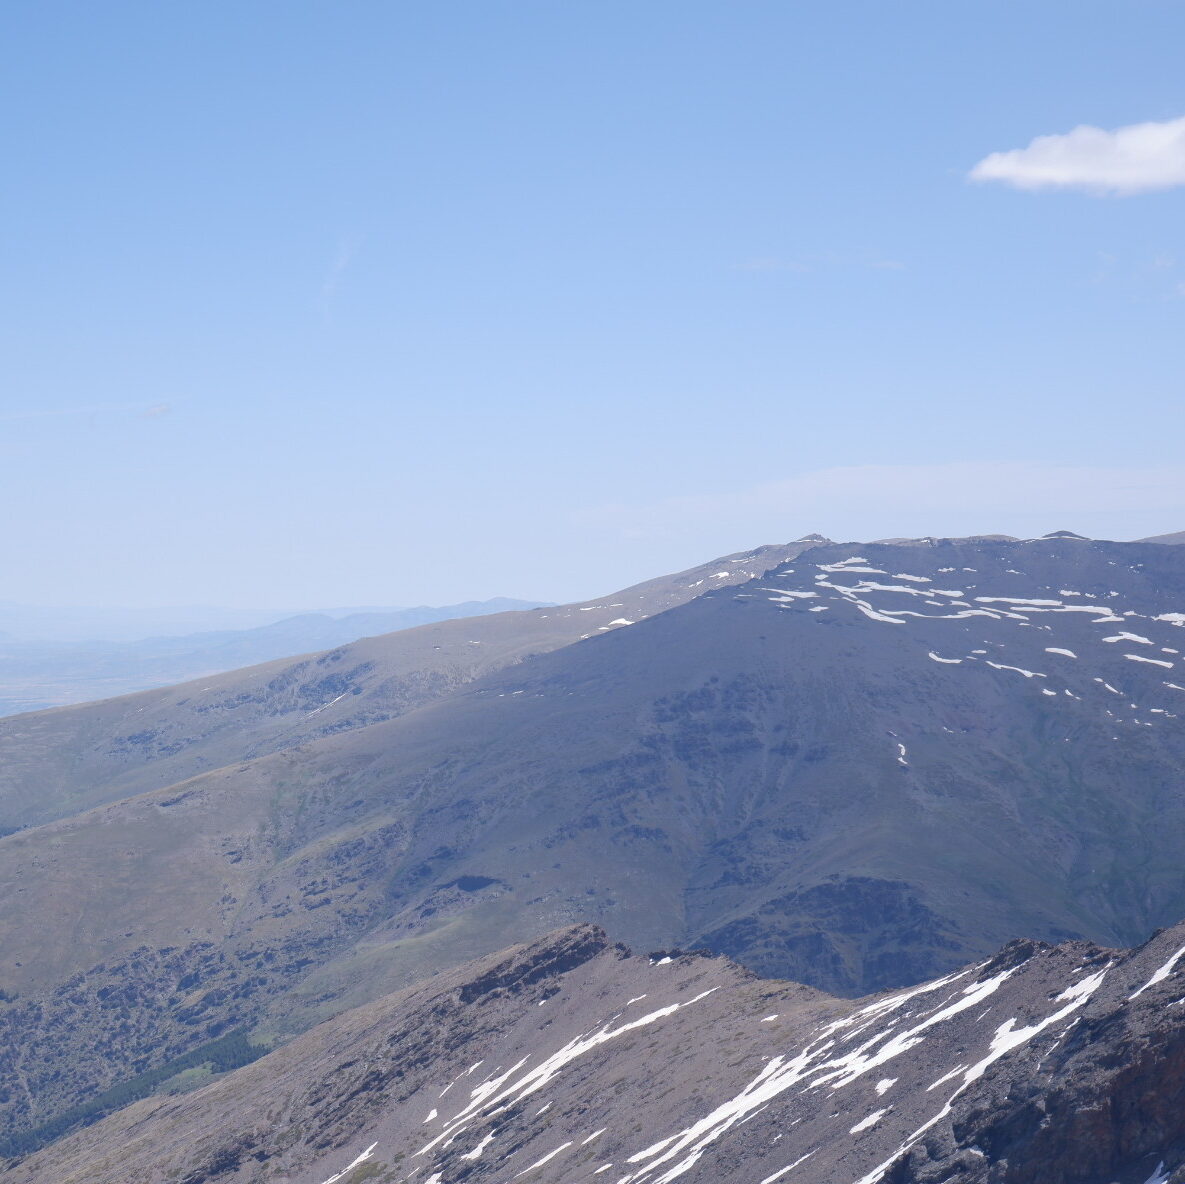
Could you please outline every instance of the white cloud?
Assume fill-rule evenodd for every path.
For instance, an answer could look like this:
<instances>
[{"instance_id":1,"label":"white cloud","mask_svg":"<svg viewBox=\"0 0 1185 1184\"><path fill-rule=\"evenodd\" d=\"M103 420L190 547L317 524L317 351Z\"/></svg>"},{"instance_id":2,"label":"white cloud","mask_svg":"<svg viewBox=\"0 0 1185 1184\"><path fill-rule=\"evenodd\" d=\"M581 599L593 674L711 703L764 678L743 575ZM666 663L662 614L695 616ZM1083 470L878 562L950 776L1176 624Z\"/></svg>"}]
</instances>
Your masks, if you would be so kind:
<instances>
[{"instance_id":1,"label":"white cloud","mask_svg":"<svg viewBox=\"0 0 1185 1184\"><path fill-rule=\"evenodd\" d=\"M999 181L1020 189L1078 189L1101 194L1127 195L1185 185L1185 116L1174 120L1134 124L1110 131L1082 124L1066 134L1038 136L1025 148L993 153L975 165L968 176L975 181Z\"/></svg>"}]
</instances>

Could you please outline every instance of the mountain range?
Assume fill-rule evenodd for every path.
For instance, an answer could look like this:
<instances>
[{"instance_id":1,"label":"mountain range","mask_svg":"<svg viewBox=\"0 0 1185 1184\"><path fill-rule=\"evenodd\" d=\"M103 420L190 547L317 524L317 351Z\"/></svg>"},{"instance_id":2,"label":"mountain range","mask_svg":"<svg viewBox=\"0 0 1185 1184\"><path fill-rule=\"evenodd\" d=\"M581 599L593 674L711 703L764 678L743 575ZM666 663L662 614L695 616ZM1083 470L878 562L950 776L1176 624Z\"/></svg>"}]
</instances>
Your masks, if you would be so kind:
<instances>
[{"instance_id":1,"label":"mountain range","mask_svg":"<svg viewBox=\"0 0 1185 1184\"><path fill-rule=\"evenodd\" d=\"M183 635L100 641L11 637L0 629L0 716L95 700L173 684L258 663L341 645L365 637L409 628L426 623L535 607L539 602L500 599L443 606L342 613L309 613L294 615L249 628L213 630ZM7 615L0 605L0 621Z\"/></svg>"},{"instance_id":2,"label":"mountain range","mask_svg":"<svg viewBox=\"0 0 1185 1184\"><path fill-rule=\"evenodd\" d=\"M734 959L687 962L807 983L783 990L846 1014L840 999L942 979L1015 939L1128 947L1185 915L1179 858L1185 827L1179 780L1185 751L1185 549L1158 543L1108 543L1061 532L1035 541L986 536L841 545L816 537L736 555L583 604L447 621L162 690L0 720L0 949L0 1010L1 1132L28 1149L147 1073L156 1082L281 1044L277 1052L199 1091L246 1079L333 1024L475 974L523 955L497 953L518 943L599 942L589 923L640 950L705 947ZM323 1184L311 1158L291 1180Z\"/></svg>"}]
</instances>

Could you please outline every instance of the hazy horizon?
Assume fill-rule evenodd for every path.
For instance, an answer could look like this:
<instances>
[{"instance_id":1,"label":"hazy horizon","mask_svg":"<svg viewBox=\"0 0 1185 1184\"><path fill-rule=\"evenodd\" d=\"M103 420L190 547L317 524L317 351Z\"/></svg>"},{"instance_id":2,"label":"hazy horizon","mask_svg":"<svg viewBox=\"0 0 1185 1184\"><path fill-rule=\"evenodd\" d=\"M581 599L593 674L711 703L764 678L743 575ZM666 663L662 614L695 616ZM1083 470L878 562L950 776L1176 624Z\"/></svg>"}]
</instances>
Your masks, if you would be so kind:
<instances>
[{"instance_id":1,"label":"hazy horizon","mask_svg":"<svg viewBox=\"0 0 1185 1184\"><path fill-rule=\"evenodd\" d=\"M10 6L2 72L8 132L0 476L6 515L4 599L89 606L437 604L504 596L569 602L727 553L816 531L837 539L996 532L1032 537L1059 528L1123 540L1185 529L1185 469L1179 443L1185 256L1180 234L1185 167L1184 9L1165 0L1134 6L942 3L724 6L698 1L558 6L535 0L444 5L152 5L123 1Z\"/></svg>"},{"instance_id":2,"label":"hazy horizon","mask_svg":"<svg viewBox=\"0 0 1185 1184\"><path fill-rule=\"evenodd\" d=\"M580 590L564 597L531 596L520 592L461 595L447 602L410 601L384 604L315 604L299 606L268 607L257 604L175 603L142 603L24 602L12 599L0 600L0 614L6 609L28 610L34 613L160 614L225 616L228 623L217 627L248 628L303 614L327 614L333 616L404 611L409 609L502 600L541 604L571 603L609 593L657 577L693 567L724 555L790 542L807 534L824 532L807 531L802 535L766 539L746 547L723 548L708 554L686 554L672 559L674 565L666 568L651 566L628 573L623 571L617 583L601 579L598 586ZM1013 533L992 529L967 531L963 534L930 531L914 533L833 537L833 542L870 543L898 538L955 537ZM1013 536L1022 539L1034 539L1052 531L1073 528L1054 524L1047 531ZM1103 535L1086 535L1108 541L1140 541ZM1179 532L1166 530L1156 533L1166 535ZM612 563L607 570L616 570ZM1141 539L1155 536L1140 535Z\"/></svg>"}]
</instances>

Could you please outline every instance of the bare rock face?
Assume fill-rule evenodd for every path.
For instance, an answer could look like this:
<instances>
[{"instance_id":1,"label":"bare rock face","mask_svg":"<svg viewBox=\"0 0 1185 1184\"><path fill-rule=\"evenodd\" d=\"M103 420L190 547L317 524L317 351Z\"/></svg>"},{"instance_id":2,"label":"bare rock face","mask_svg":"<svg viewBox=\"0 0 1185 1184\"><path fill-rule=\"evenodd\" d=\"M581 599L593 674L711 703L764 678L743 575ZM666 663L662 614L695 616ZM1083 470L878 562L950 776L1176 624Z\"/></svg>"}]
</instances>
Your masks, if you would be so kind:
<instances>
[{"instance_id":1,"label":"bare rock face","mask_svg":"<svg viewBox=\"0 0 1185 1184\"><path fill-rule=\"evenodd\" d=\"M758 979L723 958L673 951L637 957L592 926L576 926L495 955L327 1021L280 1049L186 1096L143 1100L8 1167L3 1179L14 1184L499 1184L515 1180L567 1184L603 1178L625 1184L969 1184L1181 1184L1185 1177L1185 933L1185 923L1130 952L1079 944L1012 943L996 957L904 991L850 1001L791 984Z\"/></svg>"}]
</instances>

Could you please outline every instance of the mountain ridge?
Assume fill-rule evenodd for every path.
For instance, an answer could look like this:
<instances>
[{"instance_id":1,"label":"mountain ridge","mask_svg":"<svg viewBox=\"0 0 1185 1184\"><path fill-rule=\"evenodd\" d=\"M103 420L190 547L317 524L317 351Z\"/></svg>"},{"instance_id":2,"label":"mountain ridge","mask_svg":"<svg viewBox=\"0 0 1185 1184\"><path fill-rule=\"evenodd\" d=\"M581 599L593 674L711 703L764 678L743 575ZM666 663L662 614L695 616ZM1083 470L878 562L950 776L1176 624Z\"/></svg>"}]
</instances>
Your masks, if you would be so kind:
<instances>
[{"instance_id":1,"label":"mountain ridge","mask_svg":"<svg viewBox=\"0 0 1185 1184\"><path fill-rule=\"evenodd\" d=\"M157 1181L315 1184L484 1183L537 1174L551 1184L575 1184L611 1170L623 1184L769 1184L788 1175L806 1184L1139 1184L1178 1184L1185 1176L1185 1019L1179 1009L1185 924L1127 951L1016 940L990 958L909 990L852 1001L834 999L794 983L760 980L724 959L670 951L638 956L591 925L569 928L503 951L325 1022L268 1056L186 1095L143 1100L8 1167L13 1184L153 1184Z\"/></svg>"},{"instance_id":2,"label":"mountain ridge","mask_svg":"<svg viewBox=\"0 0 1185 1184\"><path fill-rule=\"evenodd\" d=\"M87 704L0 719L0 829L40 823L110 800L177 783L192 776L335 732L367 726L423 705L485 672L620 626L624 609L634 621L690 599L709 583L745 580L811 545L805 541L738 552L586 602L541 609L449 620L365 639L327 651L290 657L169 687ZM47 778L58 787L54 796L43 792Z\"/></svg>"}]
</instances>

